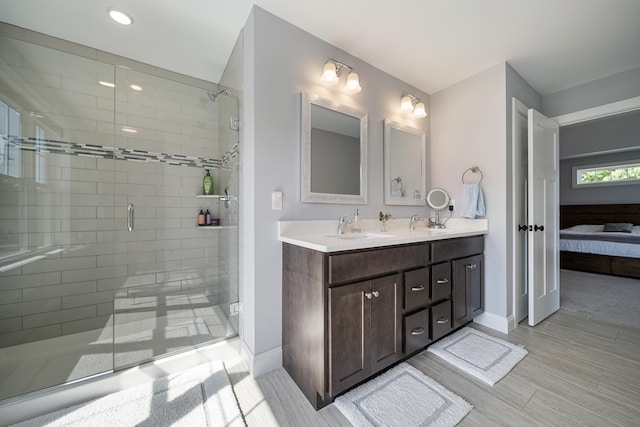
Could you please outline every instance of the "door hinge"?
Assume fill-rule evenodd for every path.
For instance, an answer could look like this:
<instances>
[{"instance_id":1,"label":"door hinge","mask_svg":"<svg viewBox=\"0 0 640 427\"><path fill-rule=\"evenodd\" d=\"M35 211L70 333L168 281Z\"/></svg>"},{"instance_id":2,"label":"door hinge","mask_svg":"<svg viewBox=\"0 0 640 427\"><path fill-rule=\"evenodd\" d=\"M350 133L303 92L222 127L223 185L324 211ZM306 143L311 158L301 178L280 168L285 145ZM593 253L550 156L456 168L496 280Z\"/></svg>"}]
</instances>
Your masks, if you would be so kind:
<instances>
[{"instance_id":1,"label":"door hinge","mask_svg":"<svg viewBox=\"0 0 640 427\"><path fill-rule=\"evenodd\" d=\"M231 303L230 306L229 310L230 316L236 316L240 313L241 309L240 302L233 302L235 303Z\"/></svg>"},{"instance_id":2,"label":"door hinge","mask_svg":"<svg viewBox=\"0 0 640 427\"><path fill-rule=\"evenodd\" d=\"M235 131L239 131L240 123L239 119L238 118L230 117L229 125L230 129Z\"/></svg>"}]
</instances>

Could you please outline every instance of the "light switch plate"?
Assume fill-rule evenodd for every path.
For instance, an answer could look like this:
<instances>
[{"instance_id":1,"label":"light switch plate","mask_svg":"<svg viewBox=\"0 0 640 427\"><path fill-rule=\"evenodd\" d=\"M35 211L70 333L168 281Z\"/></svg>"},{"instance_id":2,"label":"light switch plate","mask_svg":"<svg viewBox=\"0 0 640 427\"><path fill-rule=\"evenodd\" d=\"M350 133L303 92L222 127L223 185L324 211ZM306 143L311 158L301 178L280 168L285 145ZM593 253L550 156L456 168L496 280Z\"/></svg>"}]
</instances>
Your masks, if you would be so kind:
<instances>
[{"instance_id":1,"label":"light switch plate","mask_svg":"<svg viewBox=\"0 0 640 427\"><path fill-rule=\"evenodd\" d=\"M272 210L282 210L283 206L283 193L279 191L274 191L276 192L272 192Z\"/></svg>"}]
</instances>

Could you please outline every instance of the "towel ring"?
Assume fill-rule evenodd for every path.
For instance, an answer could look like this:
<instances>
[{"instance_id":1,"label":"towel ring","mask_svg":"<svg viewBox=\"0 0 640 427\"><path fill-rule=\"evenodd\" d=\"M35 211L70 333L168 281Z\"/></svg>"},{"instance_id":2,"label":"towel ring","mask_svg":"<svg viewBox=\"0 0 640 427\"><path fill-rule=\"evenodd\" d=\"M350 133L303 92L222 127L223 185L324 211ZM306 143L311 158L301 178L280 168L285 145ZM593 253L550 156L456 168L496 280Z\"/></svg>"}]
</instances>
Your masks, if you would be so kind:
<instances>
[{"instance_id":1,"label":"towel ring","mask_svg":"<svg viewBox=\"0 0 640 427\"><path fill-rule=\"evenodd\" d=\"M479 167L477 166L471 166L473 167L469 168L463 172L462 177L462 183L465 184L466 184L465 180L465 176L467 172L478 173L480 174L480 180L477 182L478 184L482 182L483 178L483 174Z\"/></svg>"}]
</instances>

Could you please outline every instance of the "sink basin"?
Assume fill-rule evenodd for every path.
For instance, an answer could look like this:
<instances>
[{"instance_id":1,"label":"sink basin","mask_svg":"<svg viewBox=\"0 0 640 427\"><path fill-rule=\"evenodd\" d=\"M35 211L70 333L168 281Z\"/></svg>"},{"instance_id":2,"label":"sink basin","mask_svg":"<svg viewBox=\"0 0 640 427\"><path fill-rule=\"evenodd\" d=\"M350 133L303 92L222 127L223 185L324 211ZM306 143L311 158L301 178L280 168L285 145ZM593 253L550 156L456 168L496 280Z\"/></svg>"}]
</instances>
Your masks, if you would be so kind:
<instances>
[{"instance_id":1,"label":"sink basin","mask_svg":"<svg viewBox=\"0 0 640 427\"><path fill-rule=\"evenodd\" d=\"M348 233L346 234L340 234L326 235L329 237L344 240L365 240L385 238L396 237L396 236L388 234L378 233Z\"/></svg>"}]
</instances>

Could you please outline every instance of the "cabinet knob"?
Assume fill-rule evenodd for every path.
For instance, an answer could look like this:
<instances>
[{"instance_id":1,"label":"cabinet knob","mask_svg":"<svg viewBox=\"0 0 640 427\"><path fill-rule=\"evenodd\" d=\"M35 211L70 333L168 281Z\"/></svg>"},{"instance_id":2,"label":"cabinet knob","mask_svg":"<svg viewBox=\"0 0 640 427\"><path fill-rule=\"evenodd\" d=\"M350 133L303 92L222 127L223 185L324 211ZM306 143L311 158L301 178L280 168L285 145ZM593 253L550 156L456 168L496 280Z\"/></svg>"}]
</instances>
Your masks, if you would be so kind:
<instances>
[{"instance_id":1,"label":"cabinet knob","mask_svg":"<svg viewBox=\"0 0 640 427\"><path fill-rule=\"evenodd\" d=\"M373 296L371 292L365 292L365 294L364 294L367 299L372 299L372 295Z\"/></svg>"},{"instance_id":2,"label":"cabinet knob","mask_svg":"<svg viewBox=\"0 0 640 427\"><path fill-rule=\"evenodd\" d=\"M373 296L377 298L378 296L379 298L379 292L377 291L373 291Z\"/></svg>"},{"instance_id":3,"label":"cabinet knob","mask_svg":"<svg viewBox=\"0 0 640 427\"><path fill-rule=\"evenodd\" d=\"M449 322L449 319L446 317L440 317L435 321L439 324L443 324Z\"/></svg>"},{"instance_id":4,"label":"cabinet knob","mask_svg":"<svg viewBox=\"0 0 640 427\"><path fill-rule=\"evenodd\" d=\"M419 328L414 328L411 332L412 335L420 335L424 333L425 331L425 329L421 327L417 327Z\"/></svg>"},{"instance_id":5,"label":"cabinet knob","mask_svg":"<svg viewBox=\"0 0 640 427\"><path fill-rule=\"evenodd\" d=\"M426 290L424 289L426 288L422 285L417 285L419 286L415 286L410 289L415 292L420 291Z\"/></svg>"},{"instance_id":6,"label":"cabinet knob","mask_svg":"<svg viewBox=\"0 0 640 427\"><path fill-rule=\"evenodd\" d=\"M466 264L466 268L470 269L474 269L477 268L477 265L475 264Z\"/></svg>"},{"instance_id":7,"label":"cabinet knob","mask_svg":"<svg viewBox=\"0 0 640 427\"><path fill-rule=\"evenodd\" d=\"M442 279L437 279L436 283L439 284L445 284L449 282L447 278L440 278Z\"/></svg>"}]
</instances>

